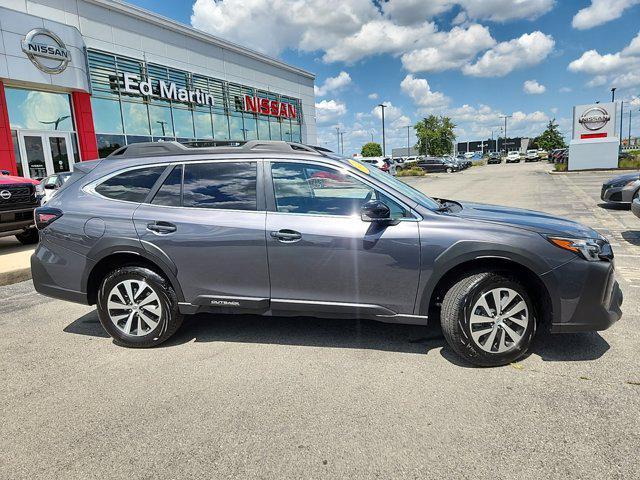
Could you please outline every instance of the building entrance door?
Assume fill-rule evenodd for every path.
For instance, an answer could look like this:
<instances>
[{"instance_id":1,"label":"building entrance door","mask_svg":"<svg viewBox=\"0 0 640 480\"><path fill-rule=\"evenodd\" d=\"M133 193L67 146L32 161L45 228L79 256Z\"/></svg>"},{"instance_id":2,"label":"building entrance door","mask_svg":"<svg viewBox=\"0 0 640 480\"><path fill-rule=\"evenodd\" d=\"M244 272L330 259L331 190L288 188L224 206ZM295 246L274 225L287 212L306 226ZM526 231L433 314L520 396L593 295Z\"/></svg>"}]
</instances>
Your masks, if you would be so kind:
<instances>
[{"instance_id":1,"label":"building entrance door","mask_svg":"<svg viewBox=\"0 0 640 480\"><path fill-rule=\"evenodd\" d=\"M67 132L45 131L38 131L18 130L18 139L21 157L23 171L25 176L30 178L39 179L55 173L70 171L75 161L72 145L71 133Z\"/></svg>"}]
</instances>

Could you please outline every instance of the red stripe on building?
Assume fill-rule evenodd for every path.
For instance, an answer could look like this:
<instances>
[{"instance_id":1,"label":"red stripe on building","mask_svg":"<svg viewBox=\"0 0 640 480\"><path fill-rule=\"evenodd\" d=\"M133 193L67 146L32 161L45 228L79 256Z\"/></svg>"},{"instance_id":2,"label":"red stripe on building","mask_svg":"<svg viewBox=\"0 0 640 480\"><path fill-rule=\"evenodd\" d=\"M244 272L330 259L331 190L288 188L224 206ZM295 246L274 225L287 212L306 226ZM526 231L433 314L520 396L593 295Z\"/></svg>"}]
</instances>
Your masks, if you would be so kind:
<instances>
[{"instance_id":1,"label":"red stripe on building","mask_svg":"<svg viewBox=\"0 0 640 480\"><path fill-rule=\"evenodd\" d=\"M12 175L17 175L17 167L10 127L7 104L5 94L4 84L0 81L0 169L10 171Z\"/></svg>"},{"instance_id":2,"label":"red stripe on building","mask_svg":"<svg viewBox=\"0 0 640 480\"><path fill-rule=\"evenodd\" d=\"M603 138L607 137L607 133L594 133L592 134L581 134L581 139L601 138Z\"/></svg>"},{"instance_id":3,"label":"red stripe on building","mask_svg":"<svg viewBox=\"0 0 640 480\"><path fill-rule=\"evenodd\" d=\"M93 119L91 103L89 94L85 92L72 92L72 101L75 121L81 160L83 161L97 159L98 157L98 151Z\"/></svg>"}]
</instances>

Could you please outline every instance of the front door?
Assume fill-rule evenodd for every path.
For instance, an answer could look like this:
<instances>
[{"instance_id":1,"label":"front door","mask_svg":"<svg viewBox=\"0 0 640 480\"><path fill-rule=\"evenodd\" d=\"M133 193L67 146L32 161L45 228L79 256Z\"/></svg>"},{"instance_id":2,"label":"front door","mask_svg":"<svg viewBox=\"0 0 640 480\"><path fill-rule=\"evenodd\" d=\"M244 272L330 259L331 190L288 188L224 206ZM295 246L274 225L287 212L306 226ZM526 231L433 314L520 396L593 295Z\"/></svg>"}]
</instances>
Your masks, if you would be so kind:
<instances>
[{"instance_id":1,"label":"front door","mask_svg":"<svg viewBox=\"0 0 640 480\"><path fill-rule=\"evenodd\" d=\"M18 138L24 176L36 179L42 178L57 173L70 171L75 161L74 156L71 139L71 134L67 132L52 132L26 131L18 131Z\"/></svg>"},{"instance_id":2,"label":"front door","mask_svg":"<svg viewBox=\"0 0 640 480\"><path fill-rule=\"evenodd\" d=\"M271 205L267 214L266 227L272 306L274 310L304 310L351 315L371 314L376 315L413 314L419 276L420 248L418 222L410 210L360 179L343 170L310 162L275 161L270 163L272 184L267 189L267 199ZM391 208L392 216L398 220L394 225L361 221L360 212L362 204L371 199L381 200Z\"/></svg>"}]
</instances>

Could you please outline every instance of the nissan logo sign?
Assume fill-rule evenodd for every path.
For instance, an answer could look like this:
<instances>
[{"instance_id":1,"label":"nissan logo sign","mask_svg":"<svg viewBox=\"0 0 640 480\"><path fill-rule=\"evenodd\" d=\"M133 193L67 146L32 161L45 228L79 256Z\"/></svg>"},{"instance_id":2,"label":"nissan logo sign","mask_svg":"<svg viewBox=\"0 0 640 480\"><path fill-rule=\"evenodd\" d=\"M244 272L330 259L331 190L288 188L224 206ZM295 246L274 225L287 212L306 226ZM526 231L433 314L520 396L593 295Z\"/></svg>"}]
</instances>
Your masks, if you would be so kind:
<instances>
[{"instance_id":1,"label":"nissan logo sign","mask_svg":"<svg viewBox=\"0 0 640 480\"><path fill-rule=\"evenodd\" d=\"M10 192L7 190L3 190L1 191L0 192L0 198L4 200L7 200L11 198L11 192Z\"/></svg>"},{"instance_id":2,"label":"nissan logo sign","mask_svg":"<svg viewBox=\"0 0 640 480\"><path fill-rule=\"evenodd\" d=\"M594 131L598 130L602 128L610 121L611 117L605 109L601 107L592 107L585 111L580 117L578 121L585 128L589 130Z\"/></svg>"},{"instance_id":3,"label":"nissan logo sign","mask_svg":"<svg viewBox=\"0 0 640 480\"><path fill-rule=\"evenodd\" d=\"M21 44L22 49L34 65L42 71L51 74L59 74L65 70L71 59L71 54L62 40L54 33L48 30L41 28L37 28L28 32Z\"/></svg>"}]
</instances>

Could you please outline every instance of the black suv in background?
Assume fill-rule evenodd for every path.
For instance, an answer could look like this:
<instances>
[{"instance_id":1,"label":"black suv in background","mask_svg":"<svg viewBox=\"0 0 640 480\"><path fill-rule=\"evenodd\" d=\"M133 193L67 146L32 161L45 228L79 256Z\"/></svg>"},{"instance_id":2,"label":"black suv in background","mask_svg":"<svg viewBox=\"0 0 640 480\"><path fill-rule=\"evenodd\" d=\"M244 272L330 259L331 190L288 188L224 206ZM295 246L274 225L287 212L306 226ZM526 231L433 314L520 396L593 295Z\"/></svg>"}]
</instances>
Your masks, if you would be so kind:
<instances>
[{"instance_id":1,"label":"black suv in background","mask_svg":"<svg viewBox=\"0 0 640 480\"><path fill-rule=\"evenodd\" d=\"M38 232L34 225L34 209L40 205L40 199L36 189L39 182L31 179L3 174L0 178L0 237L14 236L23 244L34 244L38 242Z\"/></svg>"}]
</instances>

